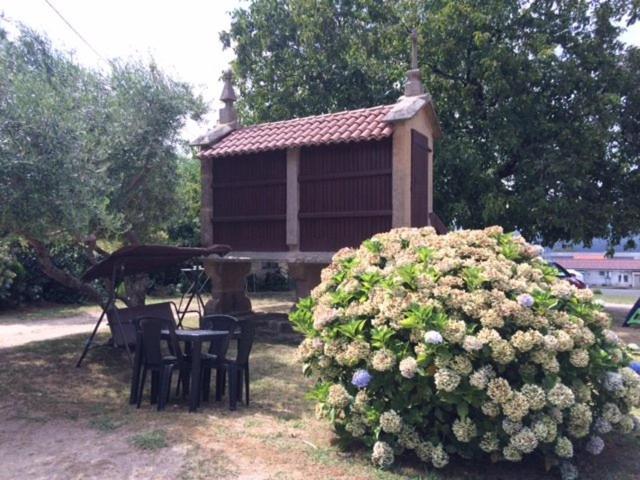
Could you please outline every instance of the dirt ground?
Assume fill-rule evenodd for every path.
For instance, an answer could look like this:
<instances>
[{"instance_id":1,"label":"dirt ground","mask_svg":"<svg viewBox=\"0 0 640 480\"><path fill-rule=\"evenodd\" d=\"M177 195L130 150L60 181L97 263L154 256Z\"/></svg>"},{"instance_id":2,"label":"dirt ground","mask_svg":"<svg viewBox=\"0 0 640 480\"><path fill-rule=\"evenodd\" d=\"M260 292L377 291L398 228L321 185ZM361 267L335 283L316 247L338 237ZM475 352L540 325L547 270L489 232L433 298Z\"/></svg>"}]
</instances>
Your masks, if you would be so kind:
<instances>
[{"instance_id":1,"label":"dirt ground","mask_svg":"<svg viewBox=\"0 0 640 480\"><path fill-rule=\"evenodd\" d=\"M0 349L25 345L31 342L35 342L58 338L83 333L90 334L100 314L100 309L96 307L83 307L60 309L52 309L53 314L50 318L44 313L47 309L30 309L0 316ZM288 293L268 295L254 294L251 299L255 310L261 312L287 312L293 304L292 299ZM99 331L104 332L109 329L103 321ZM60 318L54 318L60 315Z\"/></svg>"},{"instance_id":2,"label":"dirt ground","mask_svg":"<svg viewBox=\"0 0 640 480\"><path fill-rule=\"evenodd\" d=\"M0 423L0 453L1 465L0 478L13 479L25 478L34 479L61 479L109 478L118 479L141 478L162 480L177 479L184 462L184 458L187 447L183 445L174 445L169 453L163 450L143 451L132 449L126 438L133 433L124 431L104 433L69 420L38 418L11 418L9 411L12 405L6 405L1 409L6 419Z\"/></svg>"},{"instance_id":3,"label":"dirt ground","mask_svg":"<svg viewBox=\"0 0 640 480\"><path fill-rule=\"evenodd\" d=\"M487 465L456 460L453 465L441 471L425 471L423 466L406 463L387 473L372 468L364 451L342 452L337 448L333 434L325 422L314 419L313 404L303 397L309 386L295 360L295 339L260 336L252 354L252 403L231 413L223 402L203 404L197 413L191 415L183 402L175 399L165 412L159 413L146 401L139 410L127 404L130 371L122 352L110 349L94 349L81 369L75 369L74 364L87 332L78 333L75 328L92 328L96 312L84 312L66 319L45 320L41 316L27 321L0 320L0 366L0 469L0 480L21 478L38 479L274 479L474 480L522 479L539 480L557 477L544 472L538 463L515 465L507 464ZM579 458L583 478L589 480L613 479L628 480L640 479L639 440L619 437L609 439L604 452L599 457ZM640 343L640 331L617 328L626 341ZM288 305L264 301L268 311L288 310ZM617 325L621 323L625 310L612 311ZM21 330L14 326L21 323L26 329Z\"/></svg>"}]
</instances>

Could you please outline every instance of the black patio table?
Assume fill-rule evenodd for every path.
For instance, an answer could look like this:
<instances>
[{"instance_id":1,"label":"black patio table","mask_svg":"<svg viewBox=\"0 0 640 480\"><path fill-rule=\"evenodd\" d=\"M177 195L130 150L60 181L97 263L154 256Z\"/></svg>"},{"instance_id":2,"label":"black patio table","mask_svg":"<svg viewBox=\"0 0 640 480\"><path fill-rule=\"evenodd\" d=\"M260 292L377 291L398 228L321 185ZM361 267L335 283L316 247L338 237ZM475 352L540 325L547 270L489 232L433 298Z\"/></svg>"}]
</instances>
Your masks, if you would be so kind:
<instances>
[{"instance_id":1,"label":"black patio table","mask_svg":"<svg viewBox=\"0 0 640 480\"><path fill-rule=\"evenodd\" d=\"M199 404L200 395L201 371L201 358L202 344L206 342L210 342L219 337L228 335L228 331L208 330L195 330L177 329L175 332L177 339L189 345L191 354L191 376L189 396L189 411L192 412L196 411ZM131 386L130 403L135 403L137 400L137 386L139 382L141 360L139 351L142 350L137 348L135 354L134 367ZM169 330L162 330L162 338L169 338Z\"/></svg>"}]
</instances>

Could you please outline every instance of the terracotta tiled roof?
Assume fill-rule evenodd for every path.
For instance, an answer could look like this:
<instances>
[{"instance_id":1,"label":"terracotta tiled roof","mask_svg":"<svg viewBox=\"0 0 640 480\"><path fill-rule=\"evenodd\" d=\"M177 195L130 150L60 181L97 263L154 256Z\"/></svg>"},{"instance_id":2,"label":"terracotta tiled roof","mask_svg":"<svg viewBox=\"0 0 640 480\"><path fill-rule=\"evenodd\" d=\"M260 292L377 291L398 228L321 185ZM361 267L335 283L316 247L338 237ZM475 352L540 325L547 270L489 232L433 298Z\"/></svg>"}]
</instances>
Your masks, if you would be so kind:
<instances>
[{"instance_id":1,"label":"terracotta tiled roof","mask_svg":"<svg viewBox=\"0 0 640 480\"><path fill-rule=\"evenodd\" d=\"M614 258L611 259L602 257L597 259L589 258L590 259L578 258L555 258L554 261L566 268L580 270L631 270L640 271L640 259L636 259L622 258L618 259Z\"/></svg>"},{"instance_id":2,"label":"terracotta tiled roof","mask_svg":"<svg viewBox=\"0 0 640 480\"><path fill-rule=\"evenodd\" d=\"M352 142L381 139L390 136L393 131L392 124L385 122L384 118L395 105L386 105L369 108L295 119L277 122L260 124L239 129L232 132L210 147L205 147L200 154L201 157L218 157L297 147Z\"/></svg>"}]
</instances>

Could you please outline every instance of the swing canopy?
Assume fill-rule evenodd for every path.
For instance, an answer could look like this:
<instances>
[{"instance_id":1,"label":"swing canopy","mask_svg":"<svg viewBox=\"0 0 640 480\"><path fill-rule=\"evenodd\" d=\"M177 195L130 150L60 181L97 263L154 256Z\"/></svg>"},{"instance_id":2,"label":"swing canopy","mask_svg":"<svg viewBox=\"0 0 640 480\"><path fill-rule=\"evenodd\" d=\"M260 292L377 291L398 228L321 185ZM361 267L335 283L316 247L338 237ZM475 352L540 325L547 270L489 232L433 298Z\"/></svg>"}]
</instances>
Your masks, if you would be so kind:
<instances>
[{"instance_id":1,"label":"swing canopy","mask_svg":"<svg viewBox=\"0 0 640 480\"><path fill-rule=\"evenodd\" d=\"M82 278L85 281L91 281L99 278L110 277L115 273L119 279L132 275L157 271L173 265L179 264L194 257L214 255L225 256L232 248L227 245L214 245L204 248L182 247L159 245L135 245L120 248L98 263L94 265L85 272Z\"/></svg>"}]
</instances>

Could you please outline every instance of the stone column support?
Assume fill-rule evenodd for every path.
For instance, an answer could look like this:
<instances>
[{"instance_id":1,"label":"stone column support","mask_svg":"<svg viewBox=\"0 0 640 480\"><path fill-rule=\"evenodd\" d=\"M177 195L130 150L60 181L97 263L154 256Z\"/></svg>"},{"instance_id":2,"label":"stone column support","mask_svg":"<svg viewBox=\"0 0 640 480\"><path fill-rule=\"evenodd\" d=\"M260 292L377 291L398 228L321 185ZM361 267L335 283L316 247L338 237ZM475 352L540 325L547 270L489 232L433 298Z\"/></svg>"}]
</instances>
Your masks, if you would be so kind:
<instances>
[{"instance_id":1,"label":"stone column support","mask_svg":"<svg viewBox=\"0 0 640 480\"><path fill-rule=\"evenodd\" d=\"M238 316L251 313L252 309L250 300L247 296L246 287L246 278L249 274L251 270L251 265L250 261L227 261L216 258L206 258L203 262L205 270L211 281L212 288L211 293L211 299L205 304L205 314L211 314L224 313Z\"/></svg>"},{"instance_id":2,"label":"stone column support","mask_svg":"<svg viewBox=\"0 0 640 480\"><path fill-rule=\"evenodd\" d=\"M210 158L203 158L201 161L201 208L200 212L201 228L201 242L202 246L209 246L213 244L213 225L212 221L213 217L213 160Z\"/></svg>"},{"instance_id":3,"label":"stone column support","mask_svg":"<svg viewBox=\"0 0 640 480\"><path fill-rule=\"evenodd\" d=\"M299 185L298 178L299 172L300 148L292 148L287 150L286 156L287 166L287 171L286 175L287 179L286 194L287 201L286 210L286 242L290 251L299 251L299 221L298 217L299 209Z\"/></svg>"},{"instance_id":4,"label":"stone column support","mask_svg":"<svg viewBox=\"0 0 640 480\"><path fill-rule=\"evenodd\" d=\"M297 299L309 296L312 289L320 283L320 275L323 268L327 266L325 264L293 262L288 265L289 276L295 281L296 289L296 295Z\"/></svg>"},{"instance_id":5,"label":"stone column support","mask_svg":"<svg viewBox=\"0 0 640 480\"><path fill-rule=\"evenodd\" d=\"M415 130L428 138L430 150L428 160L428 209L429 213L433 211L433 149L435 117L431 117L425 110L421 109L409 119L395 122L393 135L392 158L392 228L411 226L411 178L412 172L411 157L412 151L411 130Z\"/></svg>"}]
</instances>

